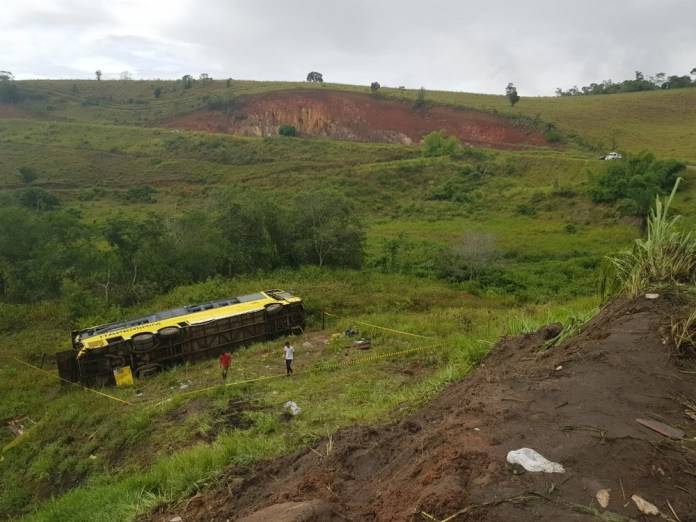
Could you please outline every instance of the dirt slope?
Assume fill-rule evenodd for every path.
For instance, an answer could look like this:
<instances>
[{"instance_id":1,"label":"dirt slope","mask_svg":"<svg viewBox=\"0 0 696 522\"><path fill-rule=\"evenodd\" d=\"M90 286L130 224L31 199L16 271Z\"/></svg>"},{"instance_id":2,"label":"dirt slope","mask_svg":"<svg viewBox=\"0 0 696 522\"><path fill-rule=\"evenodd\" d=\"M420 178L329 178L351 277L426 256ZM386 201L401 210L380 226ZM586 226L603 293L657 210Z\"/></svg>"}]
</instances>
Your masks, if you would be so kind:
<instances>
[{"instance_id":1,"label":"dirt slope","mask_svg":"<svg viewBox=\"0 0 696 522\"><path fill-rule=\"evenodd\" d=\"M199 111L171 119L164 123L168 127L255 136L277 136L279 126L286 124L295 126L302 135L364 141L404 143L418 143L425 134L437 130L445 130L448 134L456 136L465 144L516 147L527 145L547 145L542 133L523 126L513 125L514 121L483 112L437 105L421 110L414 109L412 102L390 100L365 94L310 89L281 91L240 98L228 112L214 110Z\"/></svg>"},{"instance_id":2,"label":"dirt slope","mask_svg":"<svg viewBox=\"0 0 696 522\"><path fill-rule=\"evenodd\" d=\"M184 520L365 521L425 520L422 510L439 520L465 509L452 520L519 521L570 521L599 520L587 510L602 511L594 497L599 488L611 489L608 511L625 518L603 518L616 521L642 517L630 497L636 494L658 506L668 519L676 520L667 504L668 500L682 522L696 521L696 423L684 415L684 407L674 398L683 395L696 399L696 376L681 372L664 336L673 307L667 299L641 300L612 304L590 323L583 333L568 344L545 351L538 350L553 327L519 338L504 339L468 378L452 386L426 408L400 423L381 427L358 427L340 431L333 439L333 450L322 459L317 453L325 452L326 440L310 450L247 469L230 469L217 488L152 516L152 520L167 521L178 514ZM566 467L566 474L519 473L505 462L507 451L528 446ZM638 424L635 418L654 418L684 430L692 440L673 441Z\"/></svg>"}]
</instances>

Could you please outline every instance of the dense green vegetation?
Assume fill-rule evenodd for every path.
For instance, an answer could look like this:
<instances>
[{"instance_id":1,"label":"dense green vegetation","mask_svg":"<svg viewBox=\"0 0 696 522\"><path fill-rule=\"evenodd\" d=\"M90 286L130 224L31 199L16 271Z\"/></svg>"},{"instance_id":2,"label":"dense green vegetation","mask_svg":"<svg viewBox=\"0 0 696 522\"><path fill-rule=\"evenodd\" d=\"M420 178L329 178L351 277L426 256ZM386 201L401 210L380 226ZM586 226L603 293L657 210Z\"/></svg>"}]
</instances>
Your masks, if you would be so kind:
<instances>
[{"instance_id":1,"label":"dense green vegetation","mask_svg":"<svg viewBox=\"0 0 696 522\"><path fill-rule=\"evenodd\" d=\"M619 203L621 212L637 216L646 216L654 200L655 195L667 193L674 185L678 175L685 170L685 164L672 160L657 160L652 153L643 153L636 155L630 155L622 161L608 161L606 167L603 172L595 177L589 192L593 201L597 203Z\"/></svg>"},{"instance_id":2,"label":"dense green vegetation","mask_svg":"<svg viewBox=\"0 0 696 522\"><path fill-rule=\"evenodd\" d=\"M357 267L362 265L364 232L350 202L341 196L330 192L314 193L311 198L301 194L281 207L263 195L247 191L226 191L216 196L209 212L194 208L165 221L153 213L141 218L121 213L98 225L83 222L77 209L49 211L48 197L57 203L56 197L38 187L16 190L18 207L10 205L0 208L0 298L7 302L31 302L62 297L73 305L75 318L86 314L93 320L100 312L107 313L110 306L128 305L183 284L202 281L217 275L233 276L258 271L307 264L322 266Z\"/></svg>"},{"instance_id":3,"label":"dense green vegetation","mask_svg":"<svg viewBox=\"0 0 696 522\"><path fill-rule=\"evenodd\" d=\"M600 83L591 83L590 85L579 88L575 86L565 91L560 88L556 90L556 95L562 96L596 95L648 91L662 89L679 89L683 88L696 87L696 79L693 82L690 75L670 75L668 76L664 73L658 73L654 76L647 78L641 71L636 71L634 79L616 83L611 80L606 80ZM691 75L696 75L696 68L691 70Z\"/></svg>"},{"instance_id":4,"label":"dense green vegetation","mask_svg":"<svg viewBox=\"0 0 696 522\"><path fill-rule=\"evenodd\" d=\"M191 494L215 479L224 468L292 451L351 423L396 420L475 365L499 335L524 331L554 320L576 324L596 307L601 260L639 235L641 222L633 216L658 194L670 189L677 174L686 177L671 206L685 215L694 214L693 171L670 159L693 160L692 90L616 95L610 107L602 101L608 97L523 99L511 109L505 97L433 92L421 90L423 105L441 102L480 108L556 126L569 139L561 146L517 151L472 149L441 133L432 133L420 147L286 138L244 138L151 127L162 120L194 109L226 110L237 96L306 84L197 80L176 82L43 81L16 82L23 99L1 106L0 152L0 421L26 417L27 432L18 437L0 425L0 516L26 516L34 520L128 520L159 503ZM109 390L116 396L134 403L128 406L55 381L52 353L69 348L69 329L272 287L286 288L305 298L309 316L309 333L293 341L298 349L298 374L292 380L278 379L201 391L219 379L214 362L190 364L137 383L137 389ZM346 339L330 337L359 320L434 337L428 341L366 328L376 355L412 348L428 348L403 357L335 369L330 364L360 361ZM277 342L236 351L232 372L236 381L279 372ZM613 140L633 154L624 162L600 162L594 149ZM284 400L296 400L306 411L289 424L278 420ZM417 102L417 92L381 87L378 94ZM230 418L229 403L241 398L252 403L238 417ZM322 309L338 315L320 332ZM369 92L367 87L323 85L327 88ZM21 360L44 367L49 374L22 365ZM638 153L647 145L656 155Z\"/></svg>"}]
</instances>

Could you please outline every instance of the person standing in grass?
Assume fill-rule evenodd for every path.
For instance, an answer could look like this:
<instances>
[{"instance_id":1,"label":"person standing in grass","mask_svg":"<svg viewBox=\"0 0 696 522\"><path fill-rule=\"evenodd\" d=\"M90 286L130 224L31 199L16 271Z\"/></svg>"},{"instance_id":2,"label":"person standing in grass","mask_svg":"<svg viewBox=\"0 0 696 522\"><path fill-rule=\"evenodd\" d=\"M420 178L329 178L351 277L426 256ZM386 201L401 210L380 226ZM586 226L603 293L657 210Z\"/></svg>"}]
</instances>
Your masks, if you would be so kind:
<instances>
[{"instance_id":1,"label":"person standing in grass","mask_svg":"<svg viewBox=\"0 0 696 522\"><path fill-rule=\"evenodd\" d=\"M226 380L227 375L229 368L231 364L231 354L229 351L225 351L224 353L220 355L219 362L220 366L222 370L222 375L223 381Z\"/></svg>"},{"instance_id":2,"label":"person standing in grass","mask_svg":"<svg viewBox=\"0 0 696 522\"><path fill-rule=\"evenodd\" d=\"M287 341L286 341L283 348L286 368L286 376L290 376L293 372L292 366L294 358L294 347Z\"/></svg>"}]
</instances>

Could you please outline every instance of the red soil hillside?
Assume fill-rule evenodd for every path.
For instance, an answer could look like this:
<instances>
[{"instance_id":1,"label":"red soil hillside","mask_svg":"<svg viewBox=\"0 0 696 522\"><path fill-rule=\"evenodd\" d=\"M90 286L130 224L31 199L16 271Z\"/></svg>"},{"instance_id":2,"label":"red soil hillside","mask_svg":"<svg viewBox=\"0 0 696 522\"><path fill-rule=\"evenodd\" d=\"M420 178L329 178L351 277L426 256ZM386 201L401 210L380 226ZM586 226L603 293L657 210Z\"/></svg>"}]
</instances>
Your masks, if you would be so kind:
<instances>
[{"instance_id":1,"label":"red soil hillside","mask_svg":"<svg viewBox=\"0 0 696 522\"><path fill-rule=\"evenodd\" d=\"M230 111L204 110L173 118L163 123L168 127L255 136L277 136L279 125L294 125L301 135L364 141L404 143L418 143L426 133L444 129L448 134L456 136L463 143L486 146L517 147L525 145L547 145L541 132L516 124L511 120L483 112L436 105L423 109L415 109L412 103L386 99L365 94L340 92L327 90L306 90L281 91L238 98Z\"/></svg>"},{"instance_id":2,"label":"red soil hillside","mask_svg":"<svg viewBox=\"0 0 696 522\"><path fill-rule=\"evenodd\" d=\"M316 521L412 521L436 520L505 522L544 521L603 521L660 520L642 515L631 498L634 494L654 504L666 520L696 521L696 375L681 370L682 362L673 355L669 335L670 319L678 307L663 297L654 302L644 299L610 305L588 324L583 333L564 345L545 350L542 344L559 330L551 326L523 337L503 339L471 376L452 386L424 409L401 422L380 427L353 427L335 434L330 450L325 440L310 450L248 468L233 468L215 482L218 486L152 516L151 521L168 521L179 515L185 522L234 520L287 522ZM508 451L528 447L565 466L565 473L526 472L505 462ZM635 419L656 420L685 432L681 438L669 438L646 427ZM602 509L595 495L601 490L609 490L608 506Z\"/></svg>"}]
</instances>

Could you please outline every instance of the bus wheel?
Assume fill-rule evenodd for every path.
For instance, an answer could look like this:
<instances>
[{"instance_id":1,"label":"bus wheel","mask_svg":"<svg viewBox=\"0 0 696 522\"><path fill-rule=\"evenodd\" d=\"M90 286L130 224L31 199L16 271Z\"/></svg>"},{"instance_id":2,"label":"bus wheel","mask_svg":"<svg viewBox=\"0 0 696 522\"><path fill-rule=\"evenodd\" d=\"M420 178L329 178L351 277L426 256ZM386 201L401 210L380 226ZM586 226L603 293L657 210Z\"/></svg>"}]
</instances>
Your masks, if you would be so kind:
<instances>
[{"instance_id":1,"label":"bus wheel","mask_svg":"<svg viewBox=\"0 0 696 522\"><path fill-rule=\"evenodd\" d=\"M178 337L180 333L180 328L176 326L168 326L163 328L158 331L158 335L161 339L166 340L172 340Z\"/></svg>"},{"instance_id":2,"label":"bus wheel","mask_svg":"<svg viewBox=\"0 0 696 522\"><path fill-rule=\"evenodd\" d=\"M138 378L146 378L159 372L162 368L162 366L158 364L148 364L141 366L136 369L136 374Z\"/></svg>"},{"instance_id":3,"label":"bus wheel","mask_svg":"<svg viewBox=\"0 0 696 522\"><path fill-rule=\"evenodd\" d=\"M154 348L155 344L155 335L149 332L146 332L137 334L132 337L132 342L134 351L141 353L146 352Z\"/></svg>"},{"instance_id":4,"label":"bus wheel","mask_svg":"<svg viewBox=\"0 0 696 522\"><path fill-rule=\"evenodd\" d=\"M266 305L265 309L268 315L274 315L278 313L283 310L284 306L282 304L276 303L272 303L274 304Z\"/></svg>"}]
</instances>

